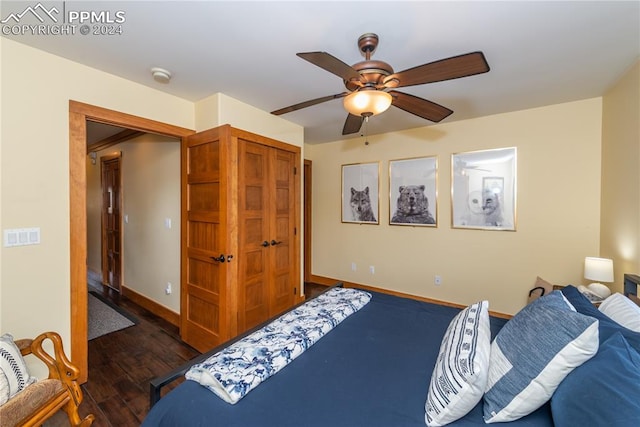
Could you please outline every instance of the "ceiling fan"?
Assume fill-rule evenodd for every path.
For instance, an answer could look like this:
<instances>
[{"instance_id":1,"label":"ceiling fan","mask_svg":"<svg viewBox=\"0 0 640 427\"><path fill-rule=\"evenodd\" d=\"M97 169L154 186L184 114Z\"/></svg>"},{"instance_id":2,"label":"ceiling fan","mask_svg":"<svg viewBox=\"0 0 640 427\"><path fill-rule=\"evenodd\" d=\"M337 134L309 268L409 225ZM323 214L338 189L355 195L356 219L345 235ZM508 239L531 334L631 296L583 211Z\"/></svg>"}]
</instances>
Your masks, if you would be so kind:
<instances>
[{"instance_id":1,"label":"ceiling fan","mask_svg":"<svg viewBox=\"0 0 640 427\"><path fill-rule=\"evenodd\" d=\"M409 94L395 90L395 88L438 82L485 73L490 69L482 52L473 52L421 65L396 73L390 65L385 62L370 59L379 42L379 37L371 32L358 37L358 47L366 59L351 66L325 52L296 53L299 57L343 79L347 91L295 104L272 112L275 115L280 115L335 99L344 98L344 107L349 112L342 131L343 135L358 133L365 118L383 112L391 105L430 121L439 122L454 112L434 102Z\"/></svg>"}]
</instances>

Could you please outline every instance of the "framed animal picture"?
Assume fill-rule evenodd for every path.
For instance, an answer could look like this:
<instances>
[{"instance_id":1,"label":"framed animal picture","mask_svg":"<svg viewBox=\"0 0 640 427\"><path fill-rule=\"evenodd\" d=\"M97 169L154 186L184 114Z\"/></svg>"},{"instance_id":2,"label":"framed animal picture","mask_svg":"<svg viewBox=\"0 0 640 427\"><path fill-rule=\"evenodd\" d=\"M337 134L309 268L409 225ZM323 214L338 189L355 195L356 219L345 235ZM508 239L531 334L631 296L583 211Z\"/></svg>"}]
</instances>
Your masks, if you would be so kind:
<instances>
[{"instance_id":1,"label":"framed animal picture","mask_svg":"<svg viewBox=\"0 0 640 427\"><path fill-rule=\"evenodd\" d=\"M452 155L452 227L478 229L516 231L517 161L517 151L515 147L505 148L495 149L462 153Z\"/></svg>"},{"instance_id":2,"label":"framed animal picture","mask_svg":"<svg viewBox=\"0 0 640 427\"><path fill-rule=\"evenodd\" d=\"M394 160L389 161L389 211L390 225L419 226L437 227L437 157L425 157Z\"/></svg>"},{"instance_id":3,"label":"framed animal picture","mask_svg":"<svg viewBox=\"0 0 640 427\"><path fill-rule=\"evenodd\" d=\"M379 224L379 162L371 162L373 163L350 164L342 165L342 222L347 223L356 223Z\"/></svg>"}]
</instances>

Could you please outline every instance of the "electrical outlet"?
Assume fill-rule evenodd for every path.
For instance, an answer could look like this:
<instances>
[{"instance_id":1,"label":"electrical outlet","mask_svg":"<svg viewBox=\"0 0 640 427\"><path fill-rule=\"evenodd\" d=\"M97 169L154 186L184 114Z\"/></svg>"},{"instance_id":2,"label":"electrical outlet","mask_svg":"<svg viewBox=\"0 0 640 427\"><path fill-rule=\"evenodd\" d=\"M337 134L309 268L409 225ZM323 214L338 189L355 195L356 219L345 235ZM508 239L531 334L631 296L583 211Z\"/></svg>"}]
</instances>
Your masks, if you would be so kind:
<instances>
[{"instance_id":1,"label":"electrical outlet","mask_svg":"<svg viewBox=\"0 0 640 427\"><path fill-rule=\"evenodd\" d=\"M435 275L434 278L434 283L436 286L440 286L442 283L442 277L439 275Z\"/></svg>"},{"instance_id":2,"label":"electrical outlet","mask_svg":"<svg viewBox=\"0 0 640 427\"><path fill-rule=\"evenodd\" d=\"M351 269L352 271L356 271L357 269L356 263L354 262L352 262L351 265Z\"/></svg>"},{"instance_id":3,"label":"electrical outlet","mask_svg":"<svg viewBox=\"0 0 640 427\"><path fill-rule=\"evenodd\" d=\"M170 295L172 292L172 285L169 281L165 289L165 293L166 295Z\"/></svg>"},{"instance_id":4,"label":"electrical outlet","mask_svg":"<svg viewBox=\"0 0 640 427\"><path fill-rule=\"evenodd\" d=\"M375 267L373 266L369 266L370 275L371 273L372 275L375 274Z\"/></svg>"}]
</instances>

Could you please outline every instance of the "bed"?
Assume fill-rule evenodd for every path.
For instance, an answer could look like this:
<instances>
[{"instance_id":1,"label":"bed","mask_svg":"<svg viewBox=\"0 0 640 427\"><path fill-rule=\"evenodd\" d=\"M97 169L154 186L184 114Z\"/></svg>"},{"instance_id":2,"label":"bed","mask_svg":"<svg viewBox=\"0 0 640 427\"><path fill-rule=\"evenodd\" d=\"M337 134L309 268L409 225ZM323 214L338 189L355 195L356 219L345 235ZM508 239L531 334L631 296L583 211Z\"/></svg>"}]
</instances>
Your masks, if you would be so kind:
<instances>
[{"instance_id":1,"label":"bed","mask_svg":"<svg viewBox=\"0 0 640 427\"><path fill-rule=\"evenodd\" d=\"M370 291L371 299L366 305L343 321L278 373L270 377L234 404L229 404L195 381L185 381L160 399L161 389L184 374L193 366L249 335L252 331L204 354L172 372L151 382L151 409L142 426L350 426L425 426L425 400L430 388L430 379L438 358L443 335L448 334L452 320L459 317L461 309ZM531 413L509 423L514 426L553 426L552 403L550 399ZM482 399L468 413L449 425L458 427L485 425ZM579 310L585 310L588 315L600 315L597 309L569 285L565 297ZM509 322L505 319L489 317L492 345L496 343L495 337ZM617 331L617 326L601 321L596 323L601 340ZM625 275L625 291L637 297L638 276ZM626 405L631 413L625 420L640 421L640 409L632 399ZM564 412L575 420L570 403L563 401L553 414ZM640 333L627 330L628 339L640 348ZM621 390L636 397L635 390ZM567 390L563 395L572 394L574 390Z\"/></svg>"}]
</instances>

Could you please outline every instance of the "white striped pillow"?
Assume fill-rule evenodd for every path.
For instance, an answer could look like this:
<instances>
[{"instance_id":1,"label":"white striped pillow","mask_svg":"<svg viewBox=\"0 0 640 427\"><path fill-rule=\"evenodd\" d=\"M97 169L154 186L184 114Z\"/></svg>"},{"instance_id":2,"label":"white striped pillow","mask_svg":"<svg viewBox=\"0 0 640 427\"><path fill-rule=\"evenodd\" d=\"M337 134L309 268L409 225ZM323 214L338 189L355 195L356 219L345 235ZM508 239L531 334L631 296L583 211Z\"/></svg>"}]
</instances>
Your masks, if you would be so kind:
<instances>
[{"instance_id":1,"label":"white striped pillow","mask_svg":"<svg viewBox=\"0 0 640 427\"><path fill-rule=\"evenodd\" d=\"M29 375L25 362L18 348L15 344L13 338L10 334L5 334L0 337L0 375L4 376L7 381L2 381L3 390L0 391L3 395L7 392L5 388L8 384L8 396L0 397L3 401L5 397L9 399L36 380Z\"/></svg>"},{"instance_id":2,"label":"white striped pillow","mask_svg":"<svg viewBox=\"0 0 640 427\"><path fill-rule=\"evenodd\" d=\"M425 405L425 421L428 426L442 426L452 422L464 416L474 408L482 398L487 382L490 353L490 342L491 336L488 309L489 301L481 301L470 306L461 311L450 323L442 341L438 358L431 379L427 399Z\"/></svg>"}]
</instances>

